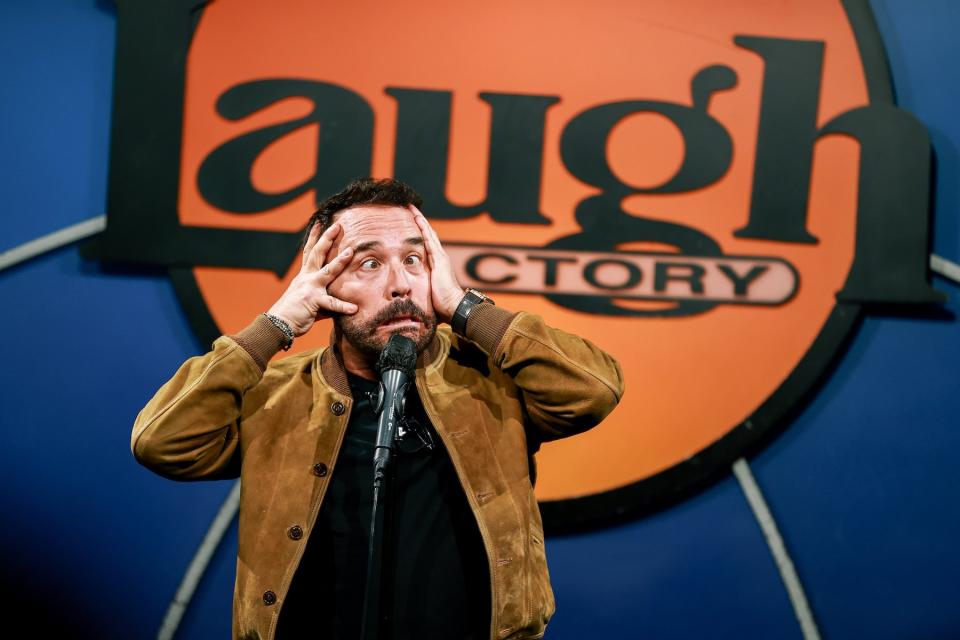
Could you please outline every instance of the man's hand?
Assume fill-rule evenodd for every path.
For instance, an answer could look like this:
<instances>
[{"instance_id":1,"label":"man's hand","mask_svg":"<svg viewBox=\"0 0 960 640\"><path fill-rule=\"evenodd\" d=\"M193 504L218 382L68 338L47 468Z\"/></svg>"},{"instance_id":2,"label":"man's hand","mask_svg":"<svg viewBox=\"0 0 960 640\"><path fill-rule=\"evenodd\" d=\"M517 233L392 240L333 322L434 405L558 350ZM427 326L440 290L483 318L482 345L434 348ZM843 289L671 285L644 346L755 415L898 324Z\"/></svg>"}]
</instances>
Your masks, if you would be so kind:
<instances>
[{"instance_id":1,"label":"man's hand","mask_svg":"<svg viewBox=\"0 0 960 640\"><path fill-rule=\"evenodd\" d=\"M269 313L278 317L287 323L297 337L306 333L316 321L330 317L335 314L355 314L358 309L356 305L331 296L327 291L327 286L338 277L349 262L353 252L352 248L348 247L327 263L327 254L341 231L340 224L335 222L320 236L320 224L315 224L311 231L304 249L301 270L294 278L281 298L270 308Z\"/></svg>"},{"instance_id":2,"label":"man's hand","mask_svg":"<svg viewBox=\"0 0 960 640\"><path fill-rule=\"evenodd\" d=\"M433 307L440 321L449 323L459 304L465 295L465 291L459 284L449 258L442 246L436 233L432 228L426 218L416 206L410 204L409 208L413 212L415 221L423 235L428 262L431 272L431 287Z\"/></svg>"}]
</instances>

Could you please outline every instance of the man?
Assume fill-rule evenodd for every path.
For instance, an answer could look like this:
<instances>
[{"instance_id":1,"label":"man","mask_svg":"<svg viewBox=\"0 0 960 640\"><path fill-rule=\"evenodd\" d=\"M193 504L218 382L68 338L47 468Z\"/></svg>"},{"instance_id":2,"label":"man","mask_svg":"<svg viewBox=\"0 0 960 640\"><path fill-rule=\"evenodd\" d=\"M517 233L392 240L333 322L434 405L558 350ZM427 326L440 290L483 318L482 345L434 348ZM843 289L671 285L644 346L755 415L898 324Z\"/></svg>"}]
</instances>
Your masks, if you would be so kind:
<instances>
[{"instance_id":1,"label":"man","mask_svg":"<svg viewBox=\"0 0 960 640\"><path fill-rule=\"evenodd\" d=\"M372 491L372 453L376 430L377 359L392 333L410 337L417 346L416 388L408 391L402 435L394 462L394 510L387 582L388 637L447 640L540 638L555 608L544 556L542 524L532 487L532 457L542 442L581 432L599 423L618 402L624 386L617 361L583 339L546 326L538 315L508 312L477 292L462 290L440 240L419 209L420 197L402 182L366 178L323 202L309 224L300 271L273 307L236 336L218 338L209 354L189 359L139 414L132 435L132 449L138 461L166 477L184 480L242 477L242 489L233 620L235 637L268 639L298 637L358 639L361 624ZM328 316L335 320L331 346L267 364L272 356Z\"/></svg>"}]
</instances>

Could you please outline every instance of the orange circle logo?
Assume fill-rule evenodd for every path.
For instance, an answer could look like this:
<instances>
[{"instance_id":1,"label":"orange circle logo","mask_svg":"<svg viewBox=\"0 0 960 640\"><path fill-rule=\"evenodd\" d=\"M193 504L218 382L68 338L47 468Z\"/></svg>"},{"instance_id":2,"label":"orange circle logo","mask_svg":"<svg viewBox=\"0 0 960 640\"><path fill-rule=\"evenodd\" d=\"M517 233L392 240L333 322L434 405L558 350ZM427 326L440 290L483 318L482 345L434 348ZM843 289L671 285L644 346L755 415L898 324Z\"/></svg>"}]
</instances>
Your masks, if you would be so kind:
<instances>
[{"instance_id":1,"label":"orange circle logo","mask_svg":"<svg viewBox=\"0 0 960 640\"><path fill-rule=\"evenodd\" d=\"M538 493L549 525L573 526L652 506L712 476L772 430L809 389L842 343L864 303L939 301L926 282L926 220L920 176L911 182L903 168L910 162L922 175L925 134L913 118L889 104L883 70L860 53L863 42L878 42L870 16L835 1L757 2L509 3L464 7L437 2L402 5L286 3L232 0L208 4L194 25L179 9L156 7L151 15L120 17L120 31L180 43L183 56L173 65L161 57L125 63L118 50L117 117L146 112L151 134L131 131L114 145L109 225L94 255L166 264L202 337L236 332L277 299L297 270L299 233L318 201L360 175L397 176L423 193L426 212L458 267L461 284L482 289L506 308L540 313L554 326L579 334L618 357L628 386L621 404L602 426L575 438L549 444L538 455ZM135 147L146 156L157 184L115 165ZM330 332L321 325L295 344L295 351L323 346ZM130 218L135 207L156 233L134 241ZM890 146L904 156L883 157Z\"/></svg>"}]
</instances>

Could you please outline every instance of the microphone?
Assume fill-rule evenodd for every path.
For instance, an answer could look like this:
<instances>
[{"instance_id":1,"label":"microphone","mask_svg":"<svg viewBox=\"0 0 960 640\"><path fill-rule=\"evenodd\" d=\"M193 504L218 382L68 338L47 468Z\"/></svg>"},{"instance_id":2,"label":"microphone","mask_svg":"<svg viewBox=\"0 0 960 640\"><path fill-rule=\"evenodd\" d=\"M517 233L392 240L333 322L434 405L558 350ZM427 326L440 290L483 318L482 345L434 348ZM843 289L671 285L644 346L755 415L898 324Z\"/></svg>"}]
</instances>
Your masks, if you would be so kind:
<instances>
[{"instance_id":1,"label":"microphone","mask_svg":"<svg viewBox=\"0 0 960 640\"><path fill-rule=\"evenodd\" d=\"M403 415L407 386L413 378L417 355L415 345L411 339L398 334L393 334L379 357L376 368L380 378L380 393L375 411L379 413L377 437L374 452L374 487L381 487L392 455L396 437L397 426Z\"/></svg>"}]
</instances>

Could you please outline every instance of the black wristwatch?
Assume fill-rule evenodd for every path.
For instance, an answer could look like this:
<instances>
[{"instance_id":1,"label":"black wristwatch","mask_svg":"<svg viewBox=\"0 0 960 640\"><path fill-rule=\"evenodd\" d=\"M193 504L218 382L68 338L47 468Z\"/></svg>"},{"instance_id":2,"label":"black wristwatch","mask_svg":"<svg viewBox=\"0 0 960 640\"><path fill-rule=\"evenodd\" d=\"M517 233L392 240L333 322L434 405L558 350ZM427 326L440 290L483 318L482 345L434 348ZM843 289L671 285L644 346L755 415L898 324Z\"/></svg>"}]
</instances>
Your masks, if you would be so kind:
<instances>
[{"instance_id":1,"label":"black wristwatch","mask_svg":"<svg viewBox=\"0 0 960 640\"><path fill-rule=\"evenodd\" d=\"M491 304L495 304L493 300L477 290L468 288L463 298L454 313L451 319L451 326L454 332L461 336L465 336L467 320L474 307L479 304L486 302Z\"/></svg>"}]
</instances>

